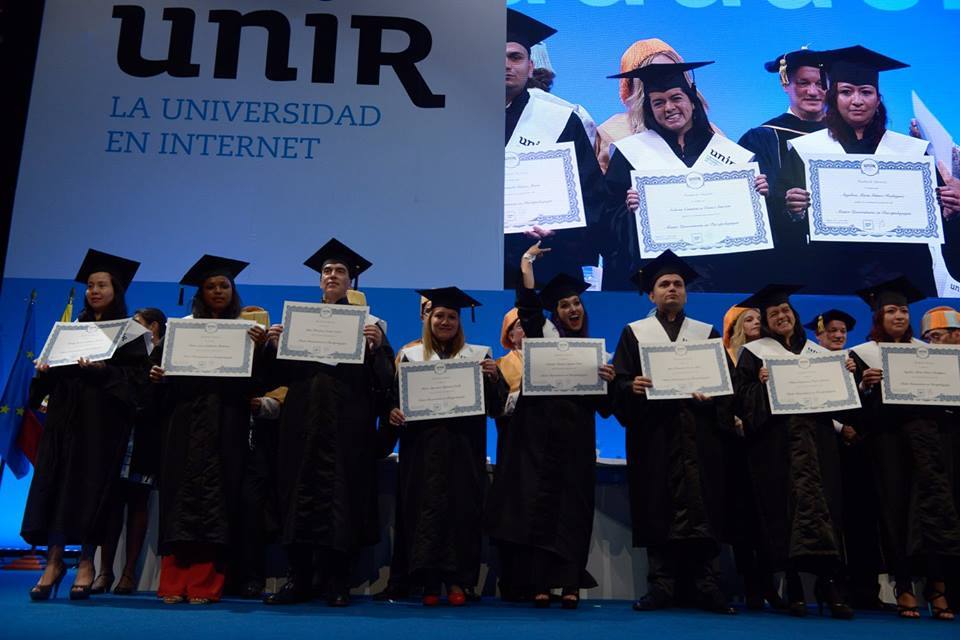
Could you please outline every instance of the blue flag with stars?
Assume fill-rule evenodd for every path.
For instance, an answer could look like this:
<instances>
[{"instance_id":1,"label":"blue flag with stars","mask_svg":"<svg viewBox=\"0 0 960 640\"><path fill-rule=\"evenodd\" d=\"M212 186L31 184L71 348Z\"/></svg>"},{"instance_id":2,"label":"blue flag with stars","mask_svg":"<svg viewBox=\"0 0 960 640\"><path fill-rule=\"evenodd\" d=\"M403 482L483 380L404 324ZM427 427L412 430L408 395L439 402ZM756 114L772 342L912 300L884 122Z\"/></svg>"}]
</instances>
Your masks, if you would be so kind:
<instances>
[{"instance_id":1,"label":"blue flag with stars","mask_svg":"<svg viewBox=\"0 0 960 640\"><path fill-rule=\"evenodd\" d=\"M28 474L30 462L18 445L18 436L28 409L29 389L34 372L35 346L35 329L34 312L36 292L33 292L27 308L22 336L16 356L0 402L0 457L18 479Z\"/></svg>"}]
</instances>

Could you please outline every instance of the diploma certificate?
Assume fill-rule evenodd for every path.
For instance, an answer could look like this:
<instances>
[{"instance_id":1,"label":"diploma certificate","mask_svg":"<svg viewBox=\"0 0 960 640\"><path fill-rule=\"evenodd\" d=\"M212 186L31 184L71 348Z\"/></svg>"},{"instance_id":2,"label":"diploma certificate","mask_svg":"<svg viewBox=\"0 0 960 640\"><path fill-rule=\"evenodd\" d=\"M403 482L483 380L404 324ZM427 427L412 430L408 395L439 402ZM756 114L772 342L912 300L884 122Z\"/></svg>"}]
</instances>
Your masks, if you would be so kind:
<instances>
[{"instance_id":1,"label":"diploma certificate","mask_svg":"<svg viewBox=\"0 0 960 640\"><path fill-rule=\"evenodd\" d=\"M101 361L110 359L122 341L129 319L122 319L113 321L95 322L56 322L47 338L39 358L39 362L53 367L74 365L82 358L92 361Z\"/></svg>"},{"instance_id":2,"label":"diploma certificate","mask_svg":"<svg viewBox=\"0 0 960 640\"><path fill-rule=\"evenodd\" d=\"M598 369L605 363L605 339L525 338L523 342L523 359L522 394L532 396L571 395L604 395L607 391L607 383L600 378Z\"/></svg>"},{"instance_id":3,"label":"diploma certificate","mask_svg":"<svg viewBox=\"0 0 960 640\"><path fill-rule=\"evenodd\" d=\"M550 230L586 227L586 218L574 144L569 142L550 145L538 145L528 151L509 149L505 152L504 234L517 233L529 230L535 225Z\"/></svg>"},{"instance_id":4,"label":"diploma certificate","mask_svg":"<svg viewBox=\"0 0 960 640\"><path fill-rule=\"evenodd\" d=\"M482 372L479 360L456 359L420 362L401 362L398 369L400 408L407 421L462 417L485 414Z\"/></svg>"},{"instance_id":5,"label":"diploma certificate","mask_svg":"<svg viewBox=\"0 0 960 640\"><path fill-rule=\"evenodd\" d=\"M726 359L726 353L720 338L701 341L639 344L642 372L651 379L654 386L646 390L646 397L651 400L666 399L689 399L692 393L701 393L707 396L733 395L732 382Z\"/></svg>"},{"instance_id":6,"label":"diploma certificate","mask_svg":"<svg viewBox=\"0 0 960 640\"><path fill-rule=\"evenodd\" d=\"M283 323L284 329L279 341L277 359L312 361L333 364L343 363L360 365L364 362L366 342L363 332L369 311L369 307L361 306L295 302L286 301L283 310Z\"/></svg>"},{"instance_id":7,"label":"diploma certificate","mask_svg":"<svg viewBox=\"0 0 960 640\"><path fill-rule=\"evenodd\" d=\"M810 238L814 241L880 242L934 244L944 242L940 209L937 203L934 158L900 159L896 156L849 154L810 155L805 159L808 190L812 196L808 219Z\"/></svg>"},{"instance_id":8,"label":"diploma certificate","mask_svg":"<svg viewBox=\"0 0 960 640\"><path fill-rule=\"evenodd\" d=\"M161 366L167 376L251 377L253 364L254 344L247 331L257 324L253 321L236 319L187 319L168 319L163 349Z\"/></svg>"},{"instance_id":9,"label":"diploma certificate","mask_svg":"<svg viewBox=\"0 0 960 640\"><path fill-rule=\"evenodd\" d=\"M888 404L931 405L960 405L960 347L949 345L926 345L879 343L883 373L881 386L883 403Z\"/></svg>"},{"instance_id":10,"label":"diploma certificate","mask_svg":"<svg viewBox=\"0 0 960 640\"><path fill-rule=\"evenodd\" d=\"M857 408L861 406L853 374L846 369L847 351L840 351L819 355L784 357L766 357L763 361L769 375L766 387L772 415L831 412Z\"/></svg>"},{"instance_id":11,"label":"diploma certificate","mask_svg":"<svg viewBox=\"0 0 960 640\"><path fill-rule=\"evenodd\" d=\"M641 258L654 258L668 249L681 256L691 256L752 251L773 248L773 242L765 200L755 189L755 178L760 172L756 162L707 170L690 170L682 173L670 172L631 171L631 184L639 194L639 209L634 213Z\"/></svg>"}]
</instances>

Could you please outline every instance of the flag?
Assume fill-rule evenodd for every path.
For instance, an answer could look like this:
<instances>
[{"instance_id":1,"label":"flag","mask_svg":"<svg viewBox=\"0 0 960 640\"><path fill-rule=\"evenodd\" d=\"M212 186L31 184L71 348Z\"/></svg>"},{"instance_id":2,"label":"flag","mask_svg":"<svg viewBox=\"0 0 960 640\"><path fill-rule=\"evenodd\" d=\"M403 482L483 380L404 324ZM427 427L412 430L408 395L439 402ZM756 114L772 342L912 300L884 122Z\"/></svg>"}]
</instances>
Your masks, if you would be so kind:
<instances>
[{"instance_id":1,"label":"flag","mask_svg":"<svg viewBox=\"0 0 960 640\"><path fill-rule=\"evenodd\" d=\"M62 322L72 322L73 307L73 303L75 291L72 286L69 293L68 301L63 312L59 321Z\"/></svg>"},{"instance_id":2,"label":"flag","mask_svg":"<svg viewBox=\"0 0 960 640\"><path fill-rule=\"evenodd\" d=\"M0 456L17 478L22 478L29 470L29 460L18 444L22 427L29 411L28 404L30 385L34 373L35 345L35 324L34 311L36 295L34 290L28 304L21 339L6 386L0 399Z\"/></svg>"}]
</instances>

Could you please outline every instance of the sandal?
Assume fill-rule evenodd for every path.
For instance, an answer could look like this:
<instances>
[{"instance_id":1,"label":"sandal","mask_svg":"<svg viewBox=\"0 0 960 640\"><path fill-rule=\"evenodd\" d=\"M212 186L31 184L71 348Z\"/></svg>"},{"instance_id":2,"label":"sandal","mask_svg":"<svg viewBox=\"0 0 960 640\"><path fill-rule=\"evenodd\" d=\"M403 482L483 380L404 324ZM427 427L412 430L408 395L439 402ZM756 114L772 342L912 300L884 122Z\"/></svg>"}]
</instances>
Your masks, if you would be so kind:
<instances>
[{"instance_id":1,"label":"sandal","mask_svg":"<svg viewBox=\"0 0 960 640\"><path fill-rule=\"evenodd\" d=\"M135 576L125 570L117 584L113 590L113 595L133 595L136 585Z\"/></svg>"},{"instance_id":2,"label":"sandal","mask_svg":"<svg viewBox=\"0 0 960 640\"><path fill-rule=\"evenodd\" d=\"M539 593L534 596L533 600L535 608L549 608L551 602L550 593Z\"/></svg>"},{"instance_id":3,"label":"sandal","mask_svg":"<svg viewBox=\"0 0 960 640\"><path fill-rule=\"evenodd\" d=\"M197 597L192 597L188 599L190 605L207 605L212 604L213 601L209 598Z\"/></svg>"},{"instance_id":4,"label":"sandal","mask_svg":"<svg viewBox=\"0 0 960 640\"><path fill-rule=\"evenodd\" d=\"M577 609L579 604L579 593L571 591L563 591L561 598L561 608L563 609L570 610Z\"/></svg>"},{"instance_id":5,"label":"sandal","mask_svg":"<svg viewBox=\"0 0 960 640\"><path fill-rule=\"evenodd\" d=\"M169 605L183 603L186 599L182 596L164 596L162 599L163 603Z\"/></svg>"},{"instance_id":6,"label":"sandal","mask_svg":"<svg viewBox=\"0 0 960 640\"><path fill-rule=\"evenodd\" d=\"M907 605L901 602L901 597L909 595L913 599L915 604L916 602L915 596L911 589L900 589L899 587L895 589L895 594L897 601L897 607L898 617L905 619L920 619L920 609L917 604Z\"/></svg>"},{"instance_id":7,"label":"sandal","mask_svg":"<svg viewBox=\"0 0 960 640\"><path fill-rule=\"evenodd\" d=\"M943 621L953 621L956 615L950 606L939 607L934 605L934 600L943 600L946 602L945 594L941 591L928 585L924 592L924 598L926 599L933 619Z\"/></svg>"}]
</instances>

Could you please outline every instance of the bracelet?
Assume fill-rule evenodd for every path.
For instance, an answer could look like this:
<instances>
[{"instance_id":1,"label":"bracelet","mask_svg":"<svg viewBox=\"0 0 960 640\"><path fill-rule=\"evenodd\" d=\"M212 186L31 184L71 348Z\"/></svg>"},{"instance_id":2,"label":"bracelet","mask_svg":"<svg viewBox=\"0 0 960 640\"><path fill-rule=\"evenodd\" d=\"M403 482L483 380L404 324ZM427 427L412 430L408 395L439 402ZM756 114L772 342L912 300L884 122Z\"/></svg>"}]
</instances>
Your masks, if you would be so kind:
<instances>
[{"instance_id":1,"label":"bracelet","mask_svg":"<svg viewBox=\"0 0 960 640\"><path fill-rule=\"evenodd\" d=\"M537 258L537 256L529 253L524 253L522 257L522 259L523 259L531 263L535 262Z\"/></svg>"}]
</instances>

